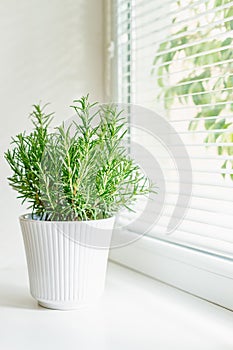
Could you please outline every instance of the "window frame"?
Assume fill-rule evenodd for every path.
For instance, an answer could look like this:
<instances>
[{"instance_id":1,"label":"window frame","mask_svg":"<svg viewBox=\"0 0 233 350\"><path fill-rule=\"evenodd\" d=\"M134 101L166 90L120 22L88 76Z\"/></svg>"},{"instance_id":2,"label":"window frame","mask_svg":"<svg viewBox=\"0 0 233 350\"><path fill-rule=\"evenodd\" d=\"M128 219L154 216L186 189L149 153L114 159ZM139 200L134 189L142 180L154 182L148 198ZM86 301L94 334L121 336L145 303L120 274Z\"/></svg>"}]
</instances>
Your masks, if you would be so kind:
<instances>
[{"instance_id":1,"label":"window frame","mask_svg":"<svg viewBox=\"0 0 233 350\"><path fill-rule=\"evenodd\" d=\"M110 260L137 271L206 300L229 309L233 311L233 259L219 254L210 253L203 250L189 247L182 244L167 241L157 238L152 238L144 235L132 243L122 247L111 249L109 256ZM110 16L110 24L107 28L109 41L106 46L114 48L114 54L107 55L107 60L110 67L111 76L109 80L108 90L111 93L106 97L112 101L118 101L117 72L118 63L116 28L114 9L115 0L111 0L110 3L106 1L107 10L107 17ZM138 235L132 232L132 240L136 239Z\"/></svg>"},{"instance_id":2,"label":"window frame","mask_svg":"<svg viewBox=\"0 0 233 350\"><path fill-rule=\"evenodd\" d=\"M126 246L110 250L110 260L142 273L187 292L211 302L215 303L228 309L233 310L233 260L219 255L210 254L203 251L191 248L178 244L161 240L157 238L152 238L145 236Z\"/></svg>"}]
</instances>

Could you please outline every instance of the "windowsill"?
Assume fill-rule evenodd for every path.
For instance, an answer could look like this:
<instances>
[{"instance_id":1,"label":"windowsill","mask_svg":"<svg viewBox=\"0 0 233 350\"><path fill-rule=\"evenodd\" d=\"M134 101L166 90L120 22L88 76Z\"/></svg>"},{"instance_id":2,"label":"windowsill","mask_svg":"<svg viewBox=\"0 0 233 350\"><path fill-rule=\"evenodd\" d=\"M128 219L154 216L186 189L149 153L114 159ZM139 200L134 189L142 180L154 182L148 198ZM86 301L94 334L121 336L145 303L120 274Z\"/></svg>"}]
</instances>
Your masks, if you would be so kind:
<instances>
[{"instance_id":1,"label":"windowsill","mask_svg":"<svg viewBox=\"0 0 233 350\"><path fill-rule=\"evenodd\" d=\"M233 346L232 330L233 324L233 313L225 309L212 304L116 264L110 262L108 272L105 295L97 305L71 312L54 311L41 308L30 296L28 291L26 270L20 269L16 270L10 269L0 270L0 348L8 350L43 349L74 349L129 350L146 349L171 350L179 349L231 350Z\"/></svg>"}]
</instances>

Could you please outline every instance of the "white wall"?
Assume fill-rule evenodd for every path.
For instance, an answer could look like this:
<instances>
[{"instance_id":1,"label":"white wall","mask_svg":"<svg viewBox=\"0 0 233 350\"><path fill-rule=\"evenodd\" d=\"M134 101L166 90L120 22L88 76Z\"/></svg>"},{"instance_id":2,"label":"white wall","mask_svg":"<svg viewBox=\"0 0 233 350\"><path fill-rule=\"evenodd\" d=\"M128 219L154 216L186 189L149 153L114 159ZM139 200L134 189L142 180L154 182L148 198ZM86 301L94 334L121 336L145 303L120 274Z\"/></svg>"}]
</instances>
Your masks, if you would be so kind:
<instances>
[{"instance_id":1,"label":"white wall","mask_svg":"<svg viewBox=\"0 0 233 350\"><path fill-rule=\"evenodd\" d=\"M28 116L32 104L40 101L51 102L50 110L57 112L57 123L73 114L69 107L73 99L89 92L92 100L103 101L103 0L0 0L0 7L0 110L1 125L0 134L0 268L12 265L25 263L22 239L18 222L18 216L26 211L16 199L16 192L10 189L6 180L10 173L9 167L3 157L3 152L9 147L10 137L30 127Z\"/></svg>"}]
</instances>

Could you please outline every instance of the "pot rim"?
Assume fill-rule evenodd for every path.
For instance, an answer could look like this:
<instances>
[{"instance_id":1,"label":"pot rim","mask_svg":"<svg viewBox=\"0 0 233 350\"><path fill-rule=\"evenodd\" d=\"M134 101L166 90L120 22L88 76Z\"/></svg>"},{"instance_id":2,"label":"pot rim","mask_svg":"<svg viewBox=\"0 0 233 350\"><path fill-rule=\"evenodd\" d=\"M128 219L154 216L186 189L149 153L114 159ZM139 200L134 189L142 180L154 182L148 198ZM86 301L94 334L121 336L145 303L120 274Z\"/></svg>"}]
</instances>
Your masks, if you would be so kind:
<instances>
[{"instance_id":1,"label":"pot rim","mask_svg":"<svg viewBox=\"0 0 233 350\"><path fill-rule=\"evenodd\" d=\"M95 220L91 220L73 221L49 221L45 220L33 219L31 218L32 214L31 213L27 213L27 214L20 215L19 218L20 221L24 221L36 223L43 223L41 222L48 224L55 223L53 224L68 223L73 223L80 224L85 223L100 222L104 222L111 221L115 219L115 216L110 217L108 218Z\"/></svg>"}]
</instances>

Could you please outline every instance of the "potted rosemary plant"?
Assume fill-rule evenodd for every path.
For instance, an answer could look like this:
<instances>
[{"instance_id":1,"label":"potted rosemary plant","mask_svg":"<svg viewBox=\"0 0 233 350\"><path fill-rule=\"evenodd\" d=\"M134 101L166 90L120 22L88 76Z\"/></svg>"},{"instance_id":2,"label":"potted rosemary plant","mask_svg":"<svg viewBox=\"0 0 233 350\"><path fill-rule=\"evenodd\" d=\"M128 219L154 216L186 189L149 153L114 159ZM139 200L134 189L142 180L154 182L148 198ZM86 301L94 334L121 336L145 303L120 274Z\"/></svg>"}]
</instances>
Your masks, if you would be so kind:
<instances>
[{"instance_id":1,"label":"potted rosemary plant","mask_svg":"<svg viewBox=\"0 0 233 350\"><path fill-rule=\"evenodd\" d=\"M19 193L18 198L29 204L30 213L20 217L20 222L23 235L28 267L31 294L42 306L55 309L72 309L99 297L103 293L109 248L114 221L114 215L123 207L129 208L139 195L144 195L150 192L152 187L149 181L142 173L138 165L128 156L127 151L122 142L126 136L127 126L126 122L113 106L100 107L89 103L88 95L74 102L73 108L77 116L67 125L63 125L54 129L50 129L50 125L53 115L45 113L45 108L35 104L31 116L31 120L34 126L31 133L21 133L12 139L12 148L5 153L5 157L13 172L9 179L10 185Z\"/></svg>"}]
</instances>

